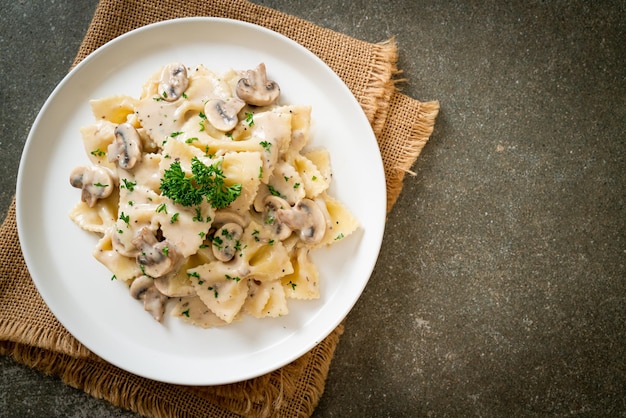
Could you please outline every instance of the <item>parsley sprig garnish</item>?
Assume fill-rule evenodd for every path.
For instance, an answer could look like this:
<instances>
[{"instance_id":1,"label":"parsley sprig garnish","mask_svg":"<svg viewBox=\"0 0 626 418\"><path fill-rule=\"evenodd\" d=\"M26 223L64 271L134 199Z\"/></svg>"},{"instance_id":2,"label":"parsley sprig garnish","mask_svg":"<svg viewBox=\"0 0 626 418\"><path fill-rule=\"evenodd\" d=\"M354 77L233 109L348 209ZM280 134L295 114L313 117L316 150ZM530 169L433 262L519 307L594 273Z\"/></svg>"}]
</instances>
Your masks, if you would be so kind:
<instances>
[{"instance_id":1,"label":"parsley sprig garnish","mask_svg":"<svg viewBox=\"0 0 626 418\"><path fill-rule=\"evenodd\" d=\"M163 195L184 206L192 206L199 205L205 197L214 209L219 209L224 208L233 202L241 193L242 186L240 183L227 186L224 181L225 177L219 161L207 166L195 156L191 161L191 167L192 175L187 177L182 169L179 161L172 163L169 168L165 170L161 183L161 188Z\"/></svg>"}]
</instances>

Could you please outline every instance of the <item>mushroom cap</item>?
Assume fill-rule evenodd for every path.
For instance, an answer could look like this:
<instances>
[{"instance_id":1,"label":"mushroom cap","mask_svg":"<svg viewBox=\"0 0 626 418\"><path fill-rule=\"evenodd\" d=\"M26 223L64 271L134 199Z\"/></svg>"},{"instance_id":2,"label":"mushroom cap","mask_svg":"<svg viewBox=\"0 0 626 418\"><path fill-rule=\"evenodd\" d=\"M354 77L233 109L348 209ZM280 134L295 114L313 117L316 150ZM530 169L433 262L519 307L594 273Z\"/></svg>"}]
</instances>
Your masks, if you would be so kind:
<instances>
[{"instance_id":1,"label":"mushroom cap","mask_svg":"<svg viewBox=\"0 0 626 418\"><path fill-rule=\"evenodd\" d=\"M101 166L77 166L70 174L70 184L74 187L82 189L81 196L81 200L85 202L90 207L94 206L98 199L103 199L111 195L116 186L117 181L117 177L112 171L105 167Z\"/></svg>"},{"instance_id":2,"label":"mushroom cap","mask_svg":"<svg viewBox=\"0 0 626 418\"><path fill-rule=\"evenodd\" d=\"M255 70L247 70L244 77L239 80L237 84L236 91L237 96L248 104L256 106L266 106L275 102L278 98L280 94L280 86L274 81L267 79L265 63L260 63Z\"/></svg>"},{"instance_id":3,"label":"mushroom cap","mask_svg":"<svg viewBox=\"0 0 626 418\"><path fill-rule=\"evenodd\" d=\"M141 275L133 280L130 286L129 291L132 297L139 300L143 298L146 292L153 284L153 279L145 275Z\"/></svg>"},{"instance_id":4,"label":"mushroom cap","mask_svg":"<svg viewBox=\"0 0 626 418\"><path fill-rule=\"evenodd\" d=\"M141 137L138 132L132 124L126 122L117 125L114 131L115 135L114 140L107 148L109 162L117 161L119 167L127 170L133 168L141 158L143 149Z\"/></svg>"},{"instance_id":5,"label":"mushroom cap","mask_svg":"<svg viewBox=\"0 0 626 418\"><path fill-rule=\"evenodd\" d=\"M235 128L239 120L238 115L239 111L245 106L245 102L236 97L229 100L223 100L218 98L209 100L205 105L204 110L208 121L217 129L224 132L230 131Z\"/></svg>"},{"instance_id":6,"label":"mushroom cap","mask_svg":"<svg viewBox=\"0 0 626 418\"><path fill-rule=\"evenodd\" d=\"M131 242L139 249L139 253L136 258L138 264L141 266L144 273L154 278L162 277L175 270L179 265L181 258L175 246L166 240L162 241L157 241L156 237L152 231L147 227L143 227Z\"/></svg>"},{"instance_id":7,"label":"mushroom cap","mask_svg":"<svg viewBox=\"0 0 626 418\"><path fill-rule=\"evenodd\" d=\"M243 227L246 225L246 221L242 215L234 211L227 209L220 209L215 212L213 219L212 226L218 228L223 225L227 223L236 223Z\"/></svg>"},{"instance_id":8,"label":"mushroom cap","mask_svg":"<svg viewBox=\"0 0 626 418\"><path fill-rule=\"evenodd\" d=\"M165 66L162 71L158 90L161 98L169 102L175 101L181 97L189 85L189 81L185 65L181 63L172 63Z\"/></svg>"},{"instance_id":9,"label":"mushroom cap","mask_svg":"<svg viewBox=\"0 0 626 418\"><path fill-rule=\"evenodd\" d=\"M165 304L169 298L161 293L154 285L147 289L144 295L143 299L144 305L144 309L152 315L155 320L161 323L165 310Z\"/></svg>"},{"instance_id":10,"label":"mushroom cap","mask_svg":"<svg viewBox=\"0 0 626 418\"><path fill-rule=\"evenodd\" d=\"M215 233L213 237L212 250L214 255L219 261L226 262L234 258L238 250L239 241L243 234L243 230L242 226L236 223L226 223L219 228Z\"/></svg>"},{"instance_id":11,"label":"mushroom cap","mask_svg":"<svg viewBox=\"0 0 626 418\"><path fill-rule=\"evenodd\" d=\"M293 231L290 225L284 222L278 215L279 211L284 210L292 210L291 205L284 199L278 196L268 195L264 201L264 223L272 227L272 233L281 241L289 237Z\"/></svg>"},{"instance_id":12,"label":"mushroom cap","mask_svg":"<svg viewBox=\"0 0 626 418\"><path fill-rule=\"evenodd\" d=\"M276 214L280 220L292 229L300 231L299 237L302 242L309 244L315 244L320 242L324 237L326 230L326 220L324 214L319 206L311 199L306 198L300 200L293 208L285 209L279 209Z\"/></svg>"}]
</instances>

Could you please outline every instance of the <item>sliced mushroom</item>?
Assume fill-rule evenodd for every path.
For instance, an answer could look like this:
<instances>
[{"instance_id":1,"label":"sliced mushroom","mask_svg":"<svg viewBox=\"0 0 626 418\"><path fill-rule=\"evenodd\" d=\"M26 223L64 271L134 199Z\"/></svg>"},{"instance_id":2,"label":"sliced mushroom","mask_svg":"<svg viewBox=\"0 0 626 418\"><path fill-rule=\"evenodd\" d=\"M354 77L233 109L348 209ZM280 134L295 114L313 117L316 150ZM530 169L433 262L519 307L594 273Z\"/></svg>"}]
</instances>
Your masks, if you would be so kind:
<instances>
[{"instance_id":1,"label":"sliced mushroom","mask_svg":"<svg viewBox=\"0 0 626 418\"><path fill-rule=\"evenodd\" d=\"M239 241L243 234L243 230L242 226L236 223L226 223L215 232L212 243L212 250L215 257L222 262L226 262L231 260L239 250Z\"/></svg>"},{"instance_id":2,"label":"sliced mushroom","mask_svg":"<svg viewBox=\"0 0 626 418\"><path fill-rule=\"evenodd\" d=\"M305 198L299 201L293 208L281 209L277 210L277 218L282 222L292 229L300 231L299 237L304 243L311 244L319 243L325 235L326 229L326 220L324 214L319 206L313 200Z\"/></svg>"},{"instance_id":3,"label":"sliced mushroom","mask_svg":"<svg viewBox=\"0 0 626 418\"><path fill-rule=\"evenodd\" d=\"M179 263L180 257L175 247L166 240L159 242L153 232L148 228L144 226L139 232L132 242L140 251L136 258L137 262L142 268L143 274L156 278L164 276L174 270Z\"/></svg>"},{"instance_id":4,"label":"sliced mushroom","mask_svg":"<svg viewBox=\"0 0 626 418\"><path fill-rule=\"evenodd\" d=\"M277 100L280 94L280 89L278 84L274 81L267 79L265 63L260 63L256 69L252 70L247 70L244 77L239 80L237 84L236 91L237 96L248 104L256 106L266 106L271 104Z\"/></svg>"},{"instance_id":5,"label":"sliced mushroom","mask_svg":"<svg viewBox=\"0 0 626 418\"><path fill-rule=\"evenodd\" d=\"M143 275L134 279L132 283L129 290L132 297L139 300L143 298L146 292L153 284L153 279L147 276Z\"/></svg>"},{"instance_id":6,"label":"sliced mushroom","mask_svg":"<svg viewBox=\"0 0 626 418\"><path fill-rule=\"evenodd\" d=\"M78 166L70 174L70 184L74 187L82 189L81 198L89 207L93 207L96 203L98 199L103 199L111 195L116 186L117 177L112 171L105 167L99 166Z\"/></svg>"},{"instance_id":7,"label":"sliced mushroom","mask_svg":"<svg viewBox=\"0 0 626 418\"><path fill-rule=\"evenodd\" d=\"M142 300L144 304L144 309L152 315L155 320L161 322L165 309L165 304L169 298L165 295L164 295L155 287L154 280L147 276L143 275L136 278L132 283L130 287L130 292L131 296L138 300Z\"/></svg>"},{"instance_id":8,"label":"sliced mushroom","mask_svg":"<svg viewBox=\"0 0 626 418\"><path fill-rule=\"evenodd\" d=\"M204 108L207 119L216 129L226 132L234 129L238 122L238 112L245 106L245 102L237 98L234 98L229 100L215 99L210 100L206 103Z\"/></svg>"},{"instance_id":9,"label":"sliced mushroom","mask_svg":"<svg viewBox=\"0 0 626 418\"><path fill-rule=\"evenodd\" d=\"M159 322L162 320L165 310L165 304L168 300L168 296L164 295L154 286L146 291L144 298L144 309L150 313L153 317L153 318Z\"/></svg>"},{"instance_id":10,"label":"sliced mushroom","mask_svg":"<svg viewBox=\"0 0 626 418\"><path fill-rule=\"evenodd\" d=\"M132 124L128 123L121 123L115 129L115 139L108 147L108 158L109 162L117 161L118 167L125 169L132 169L141 158L142 152L142 140L138 132Z\"/></svg>"},{"instance_id":11,"label":"sliced mushroom","mask_svg":"<svg viewBox=\"0 0 626 418\"><path fill-rule=\"evenodd\" d=\"M114 250L121 255L127 257L136 257L140 251L130 242L126 242L120 238L122 238L120 234L114 231L110 234L111 236L111 243Z\"/></svg>"},{"instance_id":12,"label":"sliced mushroom","mask_svg":"<svg viewBox=\"0 0 626 418\"><path fill-rule=\"evenodd\" d=\"M216 211L214 217L212 225L213 227L218 228L227 223L236 223L243 227L247 224L243 216L238 213L231 210L225 209L220 210Z\"/></svg>"},{"instance_id":13,"label":"sliced mushroom","mask_svg":"<svg viewBox=\"0 0 626 418\"><path fill-rule=\"evenodd\" d=\"M162 71L159 87L159 93L160 97L169 102L175 101L181 97L189 85L189 81L186 67L180 63L173 63L164 67Z\"/></svg>"},{"instance_id":14,"label":"sliced mushroom","mask_svg":"<svg viewBox=\"0 0 626 418\"><path fill-rule=\"evenodd\" d=\"M291 205L284 199L278 196L270 195L265 198L263 216L265 225L271 226L273 234L281 241L289 237L292 232L292 228L279 217L278 212L286 210L292 210Z\"/></svg>"}]
</instances>

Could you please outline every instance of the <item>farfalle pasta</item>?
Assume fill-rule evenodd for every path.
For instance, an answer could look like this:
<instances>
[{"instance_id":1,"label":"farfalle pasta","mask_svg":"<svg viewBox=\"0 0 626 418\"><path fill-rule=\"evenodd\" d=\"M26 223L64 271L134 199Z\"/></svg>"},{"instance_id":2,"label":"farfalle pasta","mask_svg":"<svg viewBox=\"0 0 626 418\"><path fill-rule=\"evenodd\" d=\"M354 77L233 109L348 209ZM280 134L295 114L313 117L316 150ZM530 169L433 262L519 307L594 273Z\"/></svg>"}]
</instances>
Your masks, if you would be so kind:
<instances>
[{"instance_id":1,"label":"farfalle pasta","mask_svg":"<svg viewBox=\"0 0 626 418\"><path fill-rule=\"evenodd\" d=\"M315 299L320 297L319 272L310 257L310 251L345 238L358 228L358 222L343 204L328 194L331 178L330 156L324 148L308 148L312 108L305 105L279 105L280 87L275 81L268 80L264 64L250 70L215 73L203 66L189 68L179 63L171 63L161 68L146 81L139 98L121 95L90 101L95 122L81 129L83 144L90 163L74 169L70 174L70 184L81 190L81 200L70 212L71 218L80 228L100 236L93 256L111 271L114 278L128 283L130 294L143 303L156 320L161 321L166 311L198 326L209 327L228 324L246 315L258 318L288 315L288 299Z\"/></svg>"}]
</instances>

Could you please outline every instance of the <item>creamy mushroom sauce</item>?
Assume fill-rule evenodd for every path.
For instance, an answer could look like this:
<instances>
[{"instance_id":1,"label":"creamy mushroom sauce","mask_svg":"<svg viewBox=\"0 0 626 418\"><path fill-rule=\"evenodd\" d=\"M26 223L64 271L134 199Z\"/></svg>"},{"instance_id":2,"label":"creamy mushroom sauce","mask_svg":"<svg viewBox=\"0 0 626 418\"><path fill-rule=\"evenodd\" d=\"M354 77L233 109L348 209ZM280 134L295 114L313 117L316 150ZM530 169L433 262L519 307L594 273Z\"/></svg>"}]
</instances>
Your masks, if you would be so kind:
<instances>
[{"instance_id":1,"label":"creamy mushroom sauce","mask_svg":"<svg viewBox=\"0 0 626 418\"><path fill-rule=\"evenodd\" d=\"M81 129L84 148L91 165L77 167L70 175L70 184L81 190L81 200L69 214L77 226L100 236L93 256L111 271L113 277L128 284L130 296L143 302L145 310L160 322L167 308L174 315L197 326L210 327L228 324L246 314L257 318L282 316L288 313L287 299L319 299L319 272L310 257L310 251L345 238L358 228L358 223L344 205L328 194L331 177L330 156L324 148L308 148L311 114L310 106L281 104L279 83L268 78L263 62L256 68L217 74L203 66L187 67L180 63L168 63L148 78L139 97L116 95L90 101L95 121ZM191 177L193 159L222 169L225 186L240 185L240 193L225 207L214 207L206 198L200 203L187 206L165 195L161 188L164 174L177 161L185 176Z\"/></svg>"}]
</instances>

